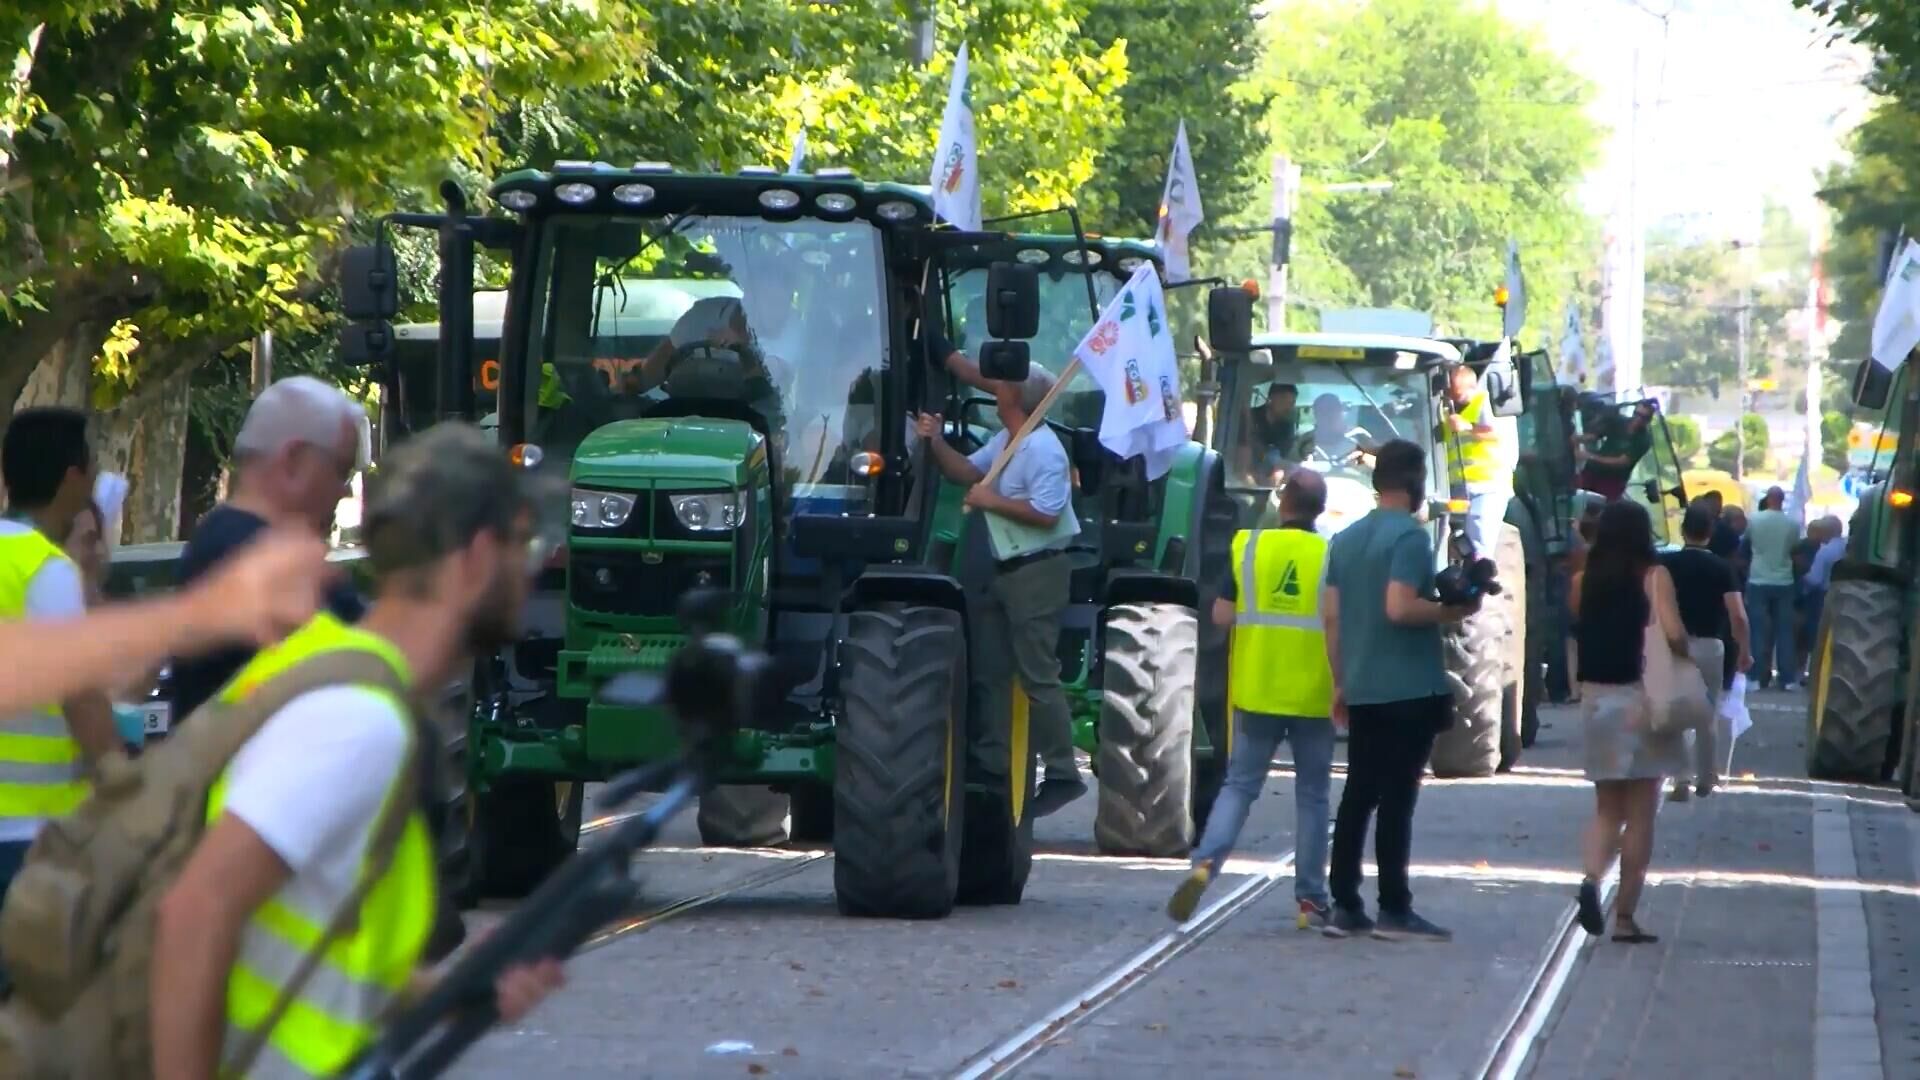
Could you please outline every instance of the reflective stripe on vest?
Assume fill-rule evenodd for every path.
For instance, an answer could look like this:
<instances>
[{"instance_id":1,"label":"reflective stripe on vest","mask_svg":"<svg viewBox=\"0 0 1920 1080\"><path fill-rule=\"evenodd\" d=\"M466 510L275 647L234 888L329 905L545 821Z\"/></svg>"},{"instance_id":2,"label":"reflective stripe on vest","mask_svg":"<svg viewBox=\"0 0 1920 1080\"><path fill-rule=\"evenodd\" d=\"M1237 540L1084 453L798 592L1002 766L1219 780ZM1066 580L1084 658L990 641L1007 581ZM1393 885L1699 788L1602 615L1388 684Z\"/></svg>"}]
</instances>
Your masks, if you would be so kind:
<instances>
[{"instance_id":1,"label":"reflective stripe on vest","mask_svg":"<svg viewBox=\"0 0 1920 1080\"><path fill-rule=\"evenodd\" d=\"M1498 436L1496 432L1481 433L1470 430L1455 433L1447 441L1450 467L1454 474L1453 479L1472 485L1489 483L1497 477L1497 465L1495 458L1496 443ZM1487 404L1487 394L1483 391L1475 393L1468 403L1457 411L1457 415L1471 425L1478 424Z\"/></svg>"},{"instance_id":2,"label":"reflective stripe on vest","mask_svg":"<svg viewBox=\"0 0 1920 1080\"><path fill-rule=\"evenodd\" d=\"M412 811L390 862L362 901L353 928L334 940L277 1023L246 1075L261 1078L333 1077L376 1036L378 1021L418 968L436 915L436 861L424 817ZM333 910L308 910L282 892L256 911L244 933L238 957L229 977L223 1075L232 1076L231 1064L266 1017L334 916ZM223 702L242 699L278 673L318 654L348 648L368 649L384 656L404 675L407 665L389 642L323 614L279 644L261 652L218 695ZM208 824L216 820L224 805L227 777L223 771L208 797ZM387 798L401 794L398 777ZM409 745L415 737L410 720L407 724ZM404 719L406 705L395 701ZM363 863L363 875L375 869Z\"/></svg>"},{"instance_id":3,"label":"reflective stripe on vest","mask_svg":"<svg viewBox=\"0 0 1920 1080\"><path fill-rule=\"evenodd\" d=\"M1326 657L1324 630L1320 609L1321 587L1328 540L1304 528L1240 531L1232 542L1237 601L1231 650L1230 695L1233 706L1249 711L1286 716L1329 717L1332 699L1332 674Z\"/></svg>"},{"instance_id":4,"label":"reflective stripe on vest","mask_svg":"<svg viewBox=\"0 0 1920 1080\"><path fill-rule=\"evenodd\" d=\"M0 719L0 820L37 821L69 814L85 800L89 789L85 776L85 763L58 704L46 704ZM64 553L37 529L30 528L0 536L0 621L25 621L29 584L49 562L67 559Z\"/></svg>"}]
</instances>

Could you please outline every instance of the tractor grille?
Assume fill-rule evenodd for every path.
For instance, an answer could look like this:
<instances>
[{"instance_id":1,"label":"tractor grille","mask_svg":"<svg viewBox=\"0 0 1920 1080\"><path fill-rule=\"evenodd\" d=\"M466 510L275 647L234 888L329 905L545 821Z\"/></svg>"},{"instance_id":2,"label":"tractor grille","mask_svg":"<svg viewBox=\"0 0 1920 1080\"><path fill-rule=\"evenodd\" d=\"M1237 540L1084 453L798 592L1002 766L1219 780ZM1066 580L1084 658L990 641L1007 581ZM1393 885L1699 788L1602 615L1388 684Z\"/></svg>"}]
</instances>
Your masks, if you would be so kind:
<instances>
[{"instance_id":1,"label":"tractor grille","mask_svg":"<svg viewBox=\"0 0 1920 1080\"><path fill-rule=\"evenodd\" d=\"M569 593L571 602L577 608L601 614L631 616L672 616L682 593L704 584L726 589L731 583L731 560L727 555L706 556L667 553L659 563L648 563L640 553L587 552L577 548L572 552Z\"/></svg>"}]
</instances>

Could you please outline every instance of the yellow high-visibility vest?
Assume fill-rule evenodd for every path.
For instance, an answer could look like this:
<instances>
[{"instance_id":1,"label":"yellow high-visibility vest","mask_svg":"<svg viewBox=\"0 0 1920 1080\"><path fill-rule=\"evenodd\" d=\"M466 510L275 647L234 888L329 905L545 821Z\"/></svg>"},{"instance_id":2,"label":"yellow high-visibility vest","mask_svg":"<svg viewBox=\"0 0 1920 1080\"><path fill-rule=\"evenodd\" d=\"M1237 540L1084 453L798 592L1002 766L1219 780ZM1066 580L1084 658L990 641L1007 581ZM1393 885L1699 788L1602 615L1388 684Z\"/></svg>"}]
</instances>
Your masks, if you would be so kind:
<instances>
[{"instance_id":1,"label":"yellow high-visibility vest","mask_svg":"<svg viewBox=\"0 0 1920 1080\"><path fill-rule=\"evenodd\" d=\"M83 756L58 703L37 706L0 719L0 819L15 821L40 821L65 815L79 807L89 792ZM16 533L0 535L0 621L24 621L29 583L52 561L69 561L61 549L36 529L28 528Z\"/></svg>"},{"instance_id":2,"label":"yellow high-visibility vest","mask_svg":"<svg viewBox=\"0 0 1920 1080\"><path fill-rule=\"evenodd\" d=\"M279 1020L246 1075L250 1077L299 1078L335 1076L375 1039L382 1014L406 987L423 957L437 912L437 870L433 845L423 814L413 808L387 867L363 898L354 928L334 939ZM334 911L310 909L283 894L267 901L252 917L228 981L223 1076L232 1076L232 1061L265 1018L333 917ZM407 679L407 663L389 641L322 613L301 630L255 656L219 694L220 701L239 701L275 675L317 655L334 650L359 649L380 653ZM228 776L223 772L207 800L209 827L222 813ZM396 702L411 745L416 736L404 702ZM401 794L401 779L397 776L387 798ZM377 869L363 864L363 875Z\"/></svg>"},{"instance_id":3,"label":"yellow high-visibility vest","mask_svg":"<svg viewBox=\"0 0 1920 1080\"><path fill-rule=\"evenodd\" d=\"M1237 598L1235 608L1230 663L1230 700L1237 709L1285 716L1328 717L1331 712L1333 677L1326 653L1321 607L1321 587L1327 555L1327 539L1307 529L1268 529L1237 532L1232 551Z\"/></svg>"},{"instance_id":4,"label":"yellow high-visibility vest","mask_svg":"<svg viewBox=\"0 0 1920 1080\"><path fill-rule=\"evenodd\" d=\"M1450 434L1446 441L1452 478L1470 485L1483 485L1495 481L1498 469L1496 447L1498 432L1480 432L1469 430ZM1487 393L1478 390L1456 414L1470 425L1477 425L1488 406Z\"/></svg>"}]
</instances>

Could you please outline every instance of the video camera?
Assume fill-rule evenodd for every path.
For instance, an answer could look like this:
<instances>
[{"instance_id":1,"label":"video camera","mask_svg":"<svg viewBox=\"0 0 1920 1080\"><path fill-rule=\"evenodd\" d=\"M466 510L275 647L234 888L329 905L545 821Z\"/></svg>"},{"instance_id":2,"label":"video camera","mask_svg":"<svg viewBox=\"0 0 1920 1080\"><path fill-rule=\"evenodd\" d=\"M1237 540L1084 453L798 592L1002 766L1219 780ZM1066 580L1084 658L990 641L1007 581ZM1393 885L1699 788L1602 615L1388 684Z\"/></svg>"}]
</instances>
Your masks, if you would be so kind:
<instances>
[{"instance_id":1,"label":"video camera","mask_svg":"<svg viewBox=\"0 0 1920 1080\"><path fill-rule=\"evenodd\" d=\"M1450 565L1435 575L1434 588L1437 600L1443 605L1452 606L1464 605L1488 595L1501 595L1502 587L1496 578L1497 568L1493 560L1483 557L1476 557L1459 564Z\"/></svg>"},{"instance_id":2,"label":"video camera","mask_svg":"<svg viewBox=\"0 0 1920 1080\"><path fill-rule=\"evenodd\" d=\"M678 614L690 637L662 674L630 673L614 677L600 690L598 701L622 707L665 706L677 720L685 753L676 761L643 766L608 781L596 805L613 809L648 791L665 791L650 808L603 831L596 843L568 859L489 935L461 956L420 1000L394 1018L380 1037L343 1075L354 1080L420 1080L442 1074L497 1022L496 983L504 971L542 959L566 959L609 922L629 914L640 889L630 872L634 853L654 841L666 823L702 795L712 763L734 731L770 703L767 698L778 693L770 658L720 630L730 600L714 590L695 590L682 598Z\"/></svg>"}]
</instances>

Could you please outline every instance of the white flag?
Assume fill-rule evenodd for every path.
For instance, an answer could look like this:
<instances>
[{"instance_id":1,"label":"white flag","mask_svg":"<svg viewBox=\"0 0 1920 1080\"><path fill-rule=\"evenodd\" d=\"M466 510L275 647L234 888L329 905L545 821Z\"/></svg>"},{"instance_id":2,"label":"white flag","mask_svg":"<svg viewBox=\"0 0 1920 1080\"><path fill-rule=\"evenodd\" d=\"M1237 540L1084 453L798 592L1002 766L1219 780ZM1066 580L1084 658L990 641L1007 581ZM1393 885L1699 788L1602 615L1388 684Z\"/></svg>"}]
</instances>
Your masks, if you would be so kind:
<instances>
[{"instance_id":1,"label":"white flag","mask_svg":"<svg viewBox=\"0 0 1920 1080\"><path fill-rule=\"evenodd\" d=\"M1096 380L1106 397L1099 435L1101 444L1121 458L1143 455L1149 480L1166 474L1178 449L1188 440L1172 328L1168 325L1163 294L1157 270L1151 263L1140 266L1074 350L1075 360Z\"/></svg>"},{"instance_id":2,"label":"white flag","mask_svg":"<svg viewBox=\"0 0 1920 1080\"><path fill-rule=\"evenodd\" d=\"M1565 311L1562 336L1559 343L1560 365L1559 380L1562 385L1582 386L1586 379L1586 360L1583 336L1583 326L1577 298L1570 296Z\"/></svg>"},{"instance_id":3,"label":"white flag","mask_svg":"<svg viewBox=\"0 0 1920 1080\"><path fill-rule=\"evenodd\" d=\"M1180 283L1191 279L1189 236L1192 230L1205 220L1183 120L1178 127L1158 213L1157 238L1163 250L1168 284Z\"/></svg>"},{"instance_id":4,"label":"white flag","mask_svg":"<svg viewBox=\"0 0 1920 1080\"><path fill-rule=\"evenodd\" d=\"M802 169L806 153L807 145L806 132L804 126L796 132L792 146L787 170L787 174L799 174Z\"/></svg>"},{"instance_id":5,"label":"white flag","mask_svg":"<svg viewBox=\"0 0 1920 1080\"><path fill-rule=\"evenodd\" d=\"M1920 245L1909 239L1893 263L1873 325L1871 339L1873 359L1886 370L1893 371L1920 342Z\"/></svg>"},{"instance_id":6,"label":"white flag","mask_svg":"<svg viewBox=\"0 0 1920 1080\"><path fill-rule=\"evenodd\" d=\"M962 230L974 231L981 229L981 201L975 131L968 84L968 46L963 42L956 56L931 175L934 209L937 217Z\"/></svg>"},{"instance_id":7,"label":"white flag","mask_svg":"<svg viewBox=\"0 0 1920 1080\"><path fill-rule=\"evenodd\" d=\"M1506 284L1508 299L1503 311L1503 337L1516 338L1525 322L1527 302L1523 275L1521 271L1517 241L1510 238L1506 269Z\"/></svg>"}]
</instances>

